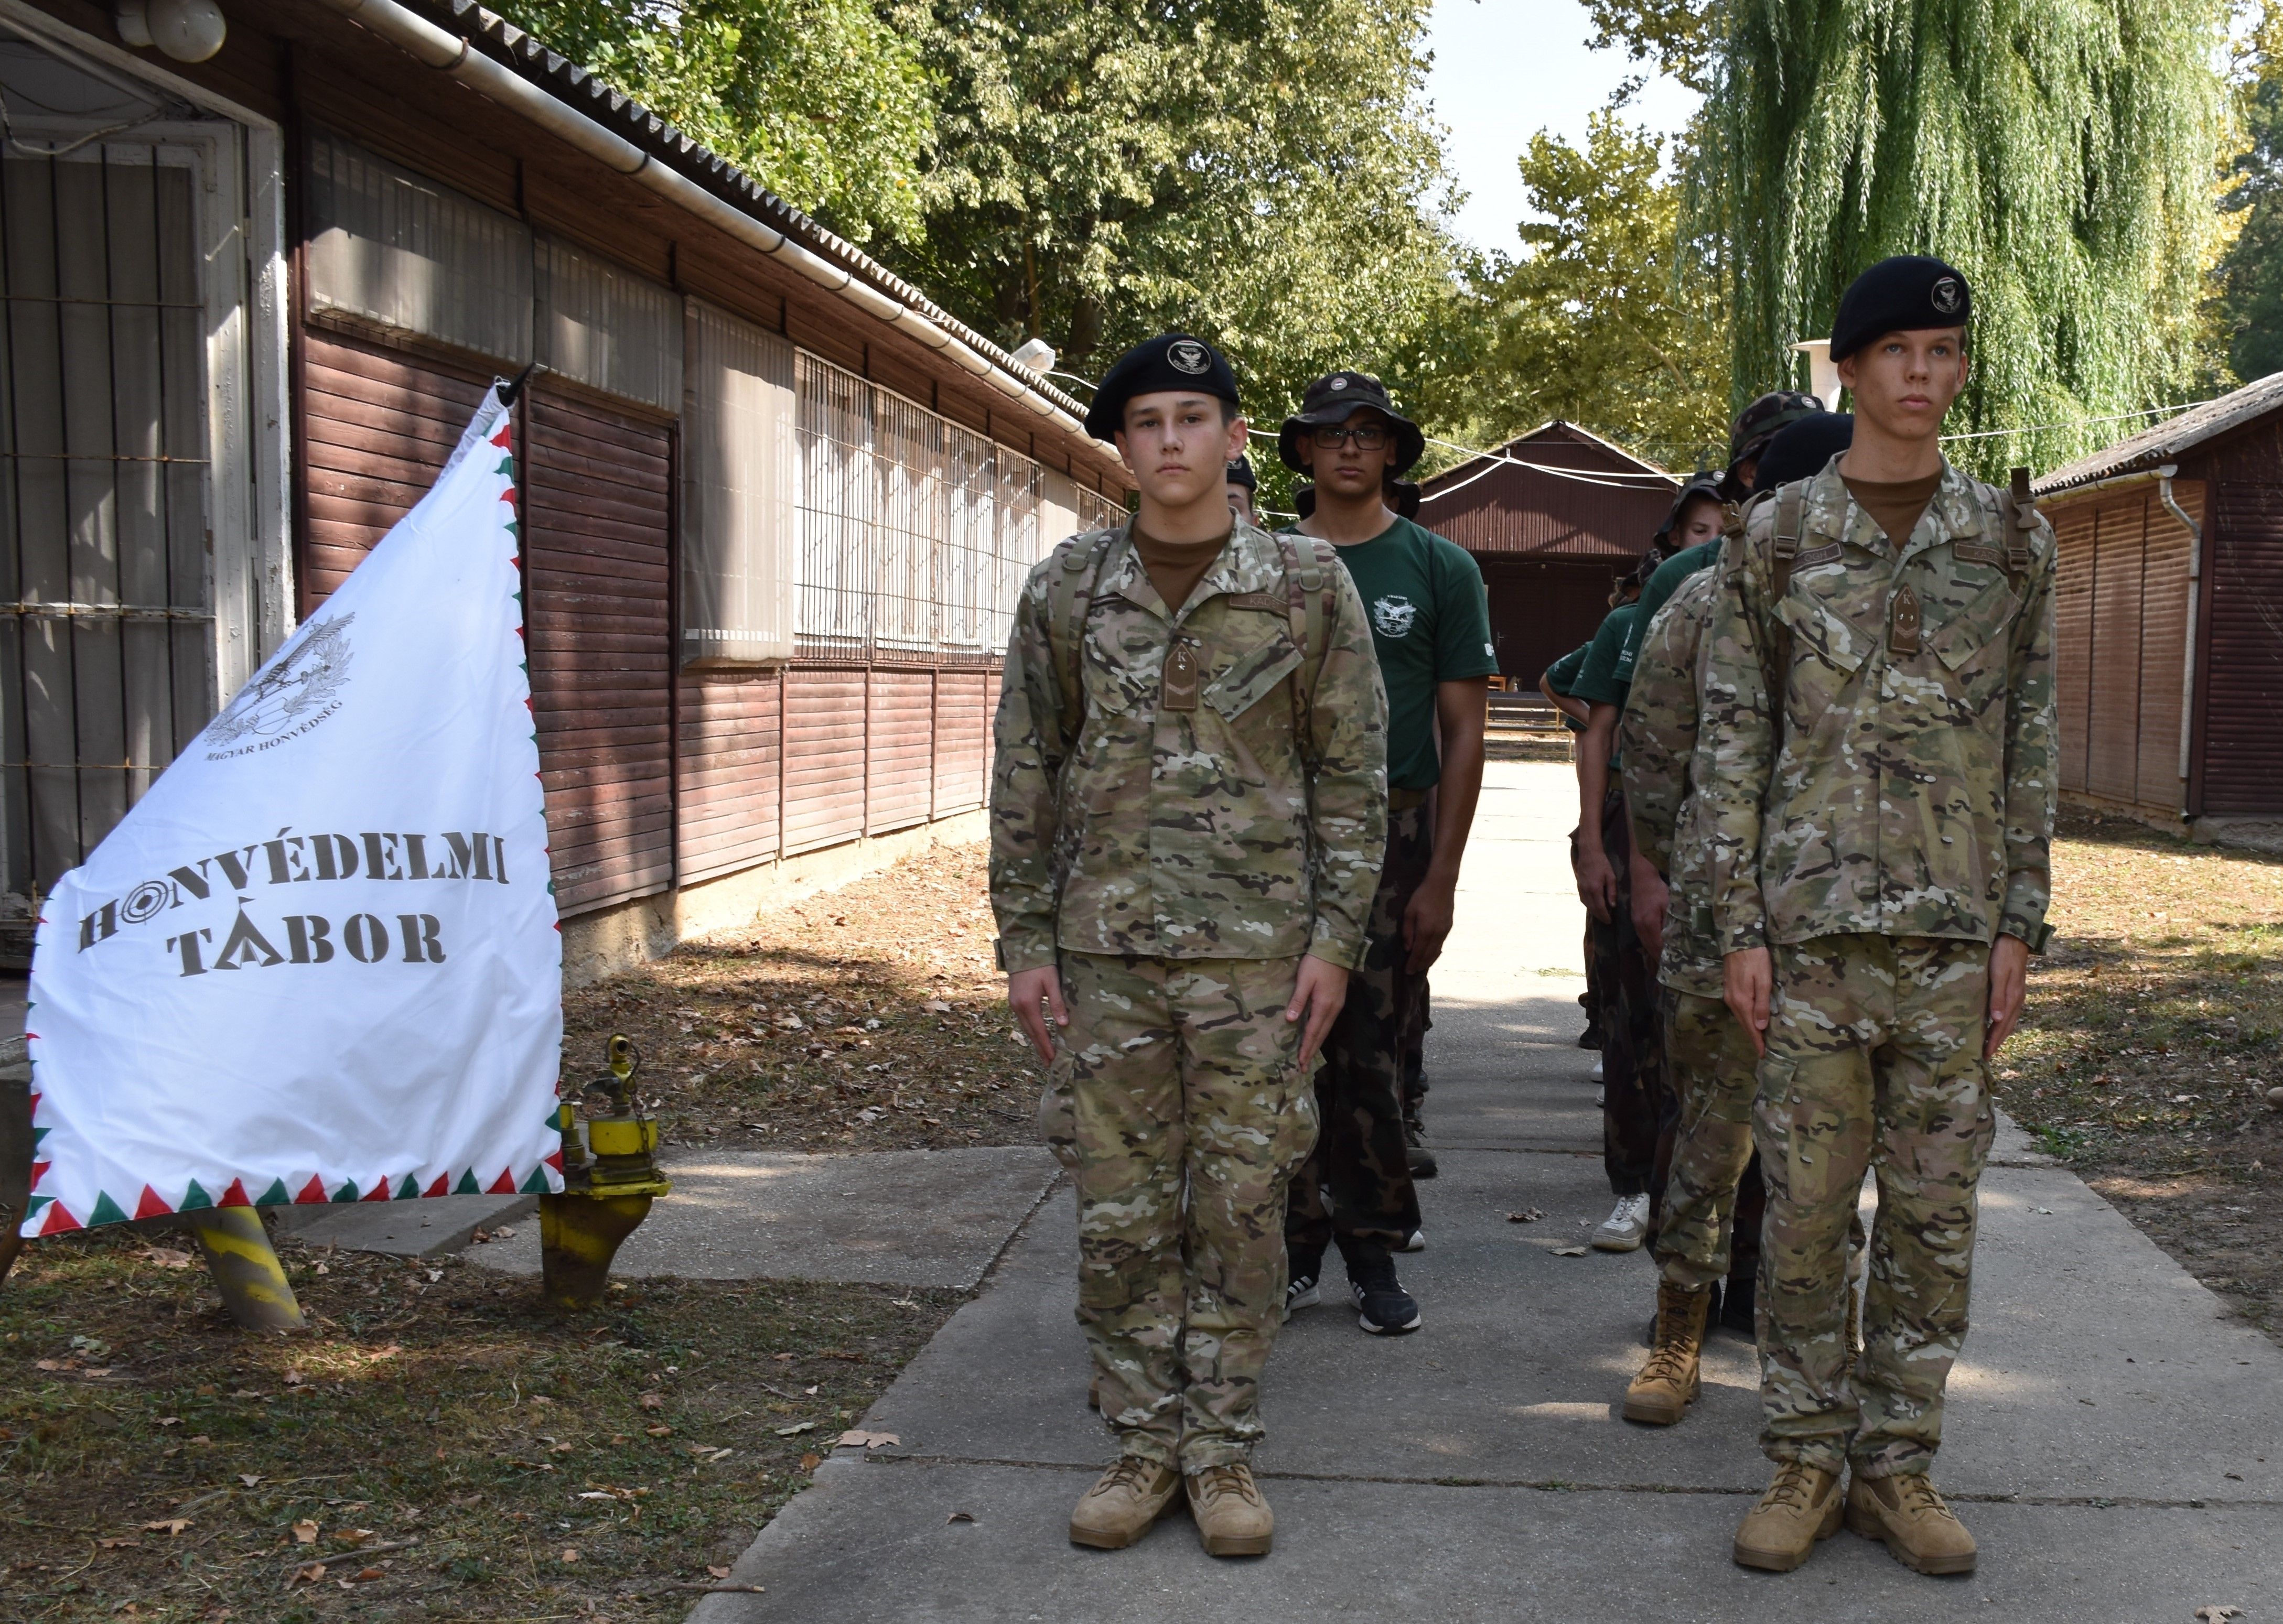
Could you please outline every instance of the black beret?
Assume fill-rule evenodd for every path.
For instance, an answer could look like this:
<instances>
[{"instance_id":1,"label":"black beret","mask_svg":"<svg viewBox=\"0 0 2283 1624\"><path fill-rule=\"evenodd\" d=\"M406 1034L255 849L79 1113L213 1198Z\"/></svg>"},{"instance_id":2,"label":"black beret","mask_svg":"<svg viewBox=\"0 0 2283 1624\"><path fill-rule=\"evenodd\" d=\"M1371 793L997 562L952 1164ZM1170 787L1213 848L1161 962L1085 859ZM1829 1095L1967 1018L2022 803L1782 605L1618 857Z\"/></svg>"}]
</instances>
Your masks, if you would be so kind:
<instances>
[{"instance_id":1,"label":"black beret","mask_svg":"<svg viewBox=\"0 0 2283 1624\"><path fill-rule=\"evenodd\" d=\"M1297 437L1304 428L1343 423L1358 408L1369 408L1386 417L1397 434L1389 465L1390 474L1399 475L1414 465L1424 452L1424 435L1415 423L1397 411L1382 381L1374 376L1345 370L1321 377L1306 387L1300 412L1285 418L1279 433L1279 457L1288 468L1300 472L1305 469L1297 454Z\"/></svg>"},{"instance_id":2,"label":"black beret","mask_svg":"<svg viewBox=\"0 0 2283 1624\"><path fill-rule=\"evenodd\" d=\"M1833 457L1849 447L1855 419L1852 414L1821 413L1804 418L1776 433L1759 457L1751 493L1755 494L1819 473Z\"/></svg>"},{"instance_id":3,"label":"black beret","mask_svg":"<svg viewBox=\"0 0 2283 1624\"><path fill-rule=\"evenodd\" d=\"M1963 275L1938 258L1914 256L1892 256L1875 264L1858 276L1842 296L1830 339L1830 360L1839 361L1890 332L1967 326L1971 312L1970 291Z\"/></svg>"},{"instance_id":4,"label":"black beret","mask_svg":"<svg viewBox=\"0 0 2283 1624\"><path fill-rule=\"evenodd\" d=\"M1241 486L1249 490L1258 491L1257 476L1247 456L1243 455L1227 464L1225 483Z\"/></svg>"},{"instance_id":5,"label":"black beret","mask_svg":"<svg viewBox=\"0 0 2283 1624\"><path fill-rule=\"evenodd\" d=\"M1147 340L1124 353L1103 376L1085 419L1086 431L1095 439L1111 442L1124 425L1123 412L1127 402L1136 396L1165 392L1196 392L1218 398L1235 407L1240 402L1234 373L1226 359L1210 345L1186 334L1170 333Z\"/></svg>"}]
</instances>

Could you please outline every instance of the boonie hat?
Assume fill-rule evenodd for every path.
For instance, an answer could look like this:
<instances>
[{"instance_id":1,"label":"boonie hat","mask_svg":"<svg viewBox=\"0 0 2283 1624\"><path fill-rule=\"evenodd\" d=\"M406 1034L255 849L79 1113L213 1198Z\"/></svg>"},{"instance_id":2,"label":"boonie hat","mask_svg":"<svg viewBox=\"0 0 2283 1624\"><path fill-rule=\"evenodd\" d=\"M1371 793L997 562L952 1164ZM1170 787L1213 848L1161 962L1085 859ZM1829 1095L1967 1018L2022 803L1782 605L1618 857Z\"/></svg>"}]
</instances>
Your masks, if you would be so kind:
<instances>
[{"instance_id":1,"label":"boonie hat","mask_svg":"<svg viewBox=\"0 0 2283 1624\"><path fill-rule=\"evenodd\" d=\"M1123 427L1123 412L1128 401L1136 396L1165 392L1198 392L1238 405L1239 398L1233 369L1220 353L1202 340L1183 333L1168 333L1137 344L1118 358L1103 376L1083 423L1089 436L1110 442Z\"/></svg>"},{"instance_id":2,"label":"boonie hat","mask_svg":"<svg viewBox=\"0 0 2283 1624\"><path fill-rule=\"evenodd\" d=\"M1970 291L1963 274L1943 260L1931 256L1906 255L1885 258L1859 275L1842 296L1832 331L1829 354L1834 362L1848 357L1888 332L1968 326L1971 312Z\"/></svg>"},{"instance_id":3,"label":"boonie hat","mask_svg":"<svg viewBox=\"0 0 2283 1624\"><path fill-rule=\"evenodd\" d=\"M1361 372L1344 371L1324 376L1307 386L1299 412L1285 418L1281 427L1278 444L1280 458L1290 470L1303 470L1305 465L1297 458L1297 440L1302 429L1342 423L1358 408L1370 408L1386 417L1396 434L1388 472L1399 476L1414 465L1424 452L1424 435L1414 423L1396 410L1381 379Z\"/></svg>"},{"instance_id":4,"label":"boonie hat","mask_svg":"<svg viewBox=\"0 0 2283 1624\"><path fill-rule=\"evenodd\" d=\"M1724 476L1706 470L1691 476L1678 491L1672 504L1652 540L1652 548L1662 552L1670 552L1670 539L1680 522L1683 514L1692 501L1707 499L1718 504L1722 501L1721 486Z\"/></svg>"}]
</instances>

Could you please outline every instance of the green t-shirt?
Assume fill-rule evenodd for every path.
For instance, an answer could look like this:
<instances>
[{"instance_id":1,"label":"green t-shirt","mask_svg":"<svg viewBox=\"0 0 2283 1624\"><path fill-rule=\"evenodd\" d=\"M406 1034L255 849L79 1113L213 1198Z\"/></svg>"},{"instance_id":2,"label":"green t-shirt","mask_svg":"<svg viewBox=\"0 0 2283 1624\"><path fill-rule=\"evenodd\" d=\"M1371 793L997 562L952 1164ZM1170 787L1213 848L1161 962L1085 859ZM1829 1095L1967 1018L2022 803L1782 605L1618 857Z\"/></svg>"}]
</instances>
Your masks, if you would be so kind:
<instances>
[{"instance_id":1,"label":"green t-shirt","mask_svg":"<svg viewBox=\"0 0 2283 1624\"><path fill-rule=\"evenodd\" d=\"M1569 697L1592 646L1589 641L1550 665L1544 673L1544 682L1554 694ZM1560 716L1563 726L1571 732L1583 732L1582 725L1565 711Z\"/></svg>"},{"instance_id":2,"label":"green t-shirt","mask_svg":"<svg viewBox=\"0 0 2283 1624\"><path fill-rule=\"evenodd\" d=\"M1388 781L1391 789L1418 790L1434 788L1440 774L1435 719L1436 686L1443 681L1495 675L1497 665L1489 625L1486 592L1478 565L1461 547L1407 519L1400 518L1371 541L1336 548L1366 605L1389 706Z\"/></svg>"},{"instance_id":3,"label":"green t-shirt","mask_svg":"<svg viewBox=\"0 0 2283 1624\"><path fill-rule=\"evenodd\" d=\"M1664 562L1651 575L1637 601L1638 610L1617 660L1616 678L1629 687L1638 654L1656 615L1687 578L1703 569L1710 567L1717 562L1721 543L1718 538L1683 550Z\"/></svg>"},{"instance_id":4,"label":"green t-shirt","mask_svg":"<svg viewBox=\"0 0 2283 1624\"><path fill-rule=\"evenodd\" d=\"M1628 672L1621 677L1617 668L1637 615L1638 603L1621 604L1609 611L1590 644L1584 664L1570 695L1590 704L1625 705L1630 684Z\"/></svg>"}]
</instances>

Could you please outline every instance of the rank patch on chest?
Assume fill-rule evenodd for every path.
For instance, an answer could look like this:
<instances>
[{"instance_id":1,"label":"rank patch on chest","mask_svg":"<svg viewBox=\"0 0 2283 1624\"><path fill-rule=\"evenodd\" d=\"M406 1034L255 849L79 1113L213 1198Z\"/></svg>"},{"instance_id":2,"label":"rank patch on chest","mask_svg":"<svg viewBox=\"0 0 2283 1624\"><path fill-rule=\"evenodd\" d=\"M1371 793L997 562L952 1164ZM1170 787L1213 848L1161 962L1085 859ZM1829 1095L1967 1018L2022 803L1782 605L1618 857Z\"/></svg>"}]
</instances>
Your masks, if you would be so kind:
<instances>
[{"instance_id":1,"label":"rank patch on chest","mask_svg":"<svg viewBox=\"0 0 2283 1624\"><path fill-rule=\"evenodd\" d=\"M1199 707L1199 668L1196 648L1186 640L1177 640L1169 650L1164 665L1159 707L1164 711L1193 712Z\"/></svg>"},{"instance_id":2,"label":"rank patch on chest","mask_svg":"<svg viewBox=\"0 0 2283 1624\"><path fill-rule=\"evenodd\" d=\"M1905 584L1899 588L1893 598L1889 643L1890 651L1900 655L1914 655L1920 652L1922 615L1920 599L1913 587Z\"/></svg>"}]
</instances>

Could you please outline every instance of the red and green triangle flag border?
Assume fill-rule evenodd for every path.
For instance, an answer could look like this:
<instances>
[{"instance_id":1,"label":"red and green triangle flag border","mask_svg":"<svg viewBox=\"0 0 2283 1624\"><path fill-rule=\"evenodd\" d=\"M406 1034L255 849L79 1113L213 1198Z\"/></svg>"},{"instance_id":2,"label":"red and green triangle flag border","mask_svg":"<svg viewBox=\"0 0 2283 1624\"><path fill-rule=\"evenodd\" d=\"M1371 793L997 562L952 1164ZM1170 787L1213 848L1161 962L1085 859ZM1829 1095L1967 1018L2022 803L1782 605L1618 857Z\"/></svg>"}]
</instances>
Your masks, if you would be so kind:
<instances>
[{"instance_id":1,"label":"red and green triangle flag border","mask_svg":"<svg viewBox=\"0 0 2283 1624\"><path fill-rule=\"evenodd\" d=\"M563 1162L560 1151L551 1154L520 1177L509 1167L486 1183L471 1167L455 1178L440 1173L425 1188L409 1172L393 1185L389 1176L377 1177L364 1192L355 1180L343 1179L329 1192L314 1173L296 1189L282 1178L274 1179L259 1197L249 1198L243 1179L233 1178L218 1197L192 1178L179 1199L171 1203L146 1184L130 1211L108 1192L101 1192L84 1220L52 1197L33 1194L29 1199L28 1215L42 1215L37 1234L46 1236L108 1224L217 1208L300 1205L414 1200L453 1194L544 1194L557 1192ZM35 1164L35 1180L46 1164Z\"/></svg>"}]
</instances>

